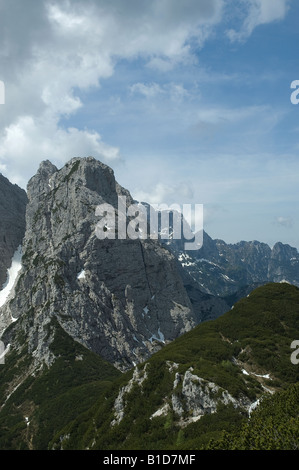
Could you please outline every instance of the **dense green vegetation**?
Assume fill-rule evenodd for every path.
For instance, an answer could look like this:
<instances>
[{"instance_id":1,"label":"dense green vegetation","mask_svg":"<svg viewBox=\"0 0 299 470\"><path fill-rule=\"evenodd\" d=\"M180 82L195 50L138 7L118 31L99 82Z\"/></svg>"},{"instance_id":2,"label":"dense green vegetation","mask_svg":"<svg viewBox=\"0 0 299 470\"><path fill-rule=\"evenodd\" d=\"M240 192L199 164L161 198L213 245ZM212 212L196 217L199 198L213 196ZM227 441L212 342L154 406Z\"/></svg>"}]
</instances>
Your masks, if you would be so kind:
<instances>
[{"instance_id":1,"label":"dense green vegetation","mask_svg":"<svg viewBox=\"0 0 299 470\"><path fill-rule=\"evenodd\" d=\"M70 338L53 318L49 328L49 335L55 336L50 348L57 358L51 367L45 368L38 374L28 376L7 401L0 413L0 449L30 448L35 449L140 449L144 450L165 449L189 450L204 449L297 449L299 441L299 366L292 364L290 357L292 352L290 345L294 339L299 339L299 288L286 284L268 284L253 291L250 296L237 302L234 308L218 319L201 324L163 348L143 364L139 364L135 370L142 383L132 381L134 370L123 374ZM214 393L215 399L221 397L224 390L236 400L251 402L261 398L261 404L248 417L248 411L243 407L219 401L216 412L206 414L197 420L192 420L193 410L183 392L181 381L174 382L178 376L183 377L186 371L192 371L193 376L217 384L218 388ZM10 352L5 367L0 369L0 397L3 403L8 384L13 384L16 376L30 367L33 358L26 352L26 335L19 340L25 344L22 350ZM123 418L116 423L115 401L122 389ZM172 405L173 397L179 400L183 408L183 413L179 417ZM152 415L163 407L165 411L158 416Z\"/></svg>"},{"instance_id":2,"label":"dense green vegetation","mask_svg":"<svg viewBox=\"0 0 299 470\"><path fill-rule=\"evenodd\" d=\"M22 373L25 379L22 383L8 400L0 412L0 449L46 449L55 432L90 407L120 373L111 365L73 340L62 329L54 318L49 326L49 333L54 334L54 342L49 346L51 350L58 359L49 368L45 366L40 373L30 374L25 373L32 362L32 357L25 346L20 353L14 352L8 355L5 367L0 368L0 393L3 398L9 384ZM27 426L26 417L30 424Z\"/></svg>"},{"instance_id":3,"label":"dense green vegetation","mask_svg":"<svg viewBox=\"0 0 299 470\"><path fill-rule=\"evenodd\" d=\"M227 436L238 436L241 429L249 429L256 418L248 419L248 413L241 408L235 408L231 405L219 405L216 413L205 415L197 421L181 427L178 418L170 407L167 415L151 418L152 414L167 403L171 404L175 374L183 374L192 367L193 374L215 383L232 394L236 398L246 397L252 401L265 395L265 387L274 392L286 389L299 381L299 367L291 363L290 358L291 353L290 344L299 335L299 288L285 284L270 284L256 290L248 297L237 303L233 309L217 320L204 323L179 338L154 355L147 363L147 378L141 386L135 385L125 397L124 417L118 425L110 426L116 416L113 408L119 389L132 378L132 372L125 375L114 385L101 402L58 433L52 444L59 446L60 436L71 436L63 442L63 448L124 449L207 449L227 441ZM294 416L287 411L280 430L283 437L287 432L286 421L293 416L294 436L298 430L298 408L294 407ZM261 422L265 423L265 435L271 432L271 419L265 420L261 417ZM244 443L235 439L231 447L244 448ZM187 421L191 411L187 409L183 418ZM169 364L177 363L177 368L171 370ZM183 400L178 386L175 393ZM290 392L290 403L297 397ZM259 409L251 416L259 416ZM277 447L284 441L284 437L277 443ZM273 394L265 403L271 403ZM252 375L242 373L243 368ZM143 369L145 365L139 365L139 370Z\"/></svg>"},{"instance_id":4,"label":"dense green vegetation","mask_svg":"<svg viewBox=\"0 0 299 470\"><path fill-rule=\"evenodd\" d=\"M265 398L260 405L252 414L249 420L245 420L242 425L241 429L232 433L224 432L221 438L217 441L211 441L209 445L209 449L227 450L233 450L237 449L244 450L299 450L299 385L298 383L291 386L285 391L277 393L273 396Z\"/></svg>"}]
</instances>

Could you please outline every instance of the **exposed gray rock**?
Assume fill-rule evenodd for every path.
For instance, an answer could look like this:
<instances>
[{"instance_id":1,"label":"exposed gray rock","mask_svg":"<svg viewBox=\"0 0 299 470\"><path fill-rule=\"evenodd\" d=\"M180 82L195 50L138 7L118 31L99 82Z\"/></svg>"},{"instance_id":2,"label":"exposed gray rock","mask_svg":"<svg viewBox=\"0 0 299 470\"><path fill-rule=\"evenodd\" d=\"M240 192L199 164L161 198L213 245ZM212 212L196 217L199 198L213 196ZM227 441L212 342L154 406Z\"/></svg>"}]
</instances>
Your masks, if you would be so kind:
<instances>
[{"instance_id":1,"label":"exposed gray rock","mask_svg":"<svg viewBox=\"0 0 299 470\"><path fill-rule=\"evenodd\" d=\"M212 414L216 412L219 404L227 405L231 404L236 408L241 408L249 412L252 406L252 402L248 398L244 396L238 399L234 398L230 393L213 382L204 379L192 373L194 369L190 368L183 374L176 373L173 386L173 392L171 396L171 406L173 411L180 419L180 425L183 426L196 421L206 414ZM163 413L159 410L153 414L153 418Z\"/></svg>"},{"instance_id":2,"label":"exposed gray rock","mask_svg":"<svg viewBox=\"0 0 299 470\"><path fill-rule=\"evenodd\" d=\"M23 269L16 288L16 295L6 308L6 317L28 317L29 350L43 361L51 361L46 346L46 324L53 315L68 334L121 369L126 369L147 358L164 344L194 327L197 322L189 299L177 270L175 257L156 240L108 239L100 240L96 235L95 230L100 218L96 216L96 206L105 203L111 204L118 211L118 196L126 196L127 206L134 203L129 193L116 182L112 169L91 157L82 159L74 158L59 171L49 160L42 163L36 175L29 181L27 191L29 201L26 214L26 233L23 245Z\"/></svg>"},{"instance_id":3,"label":"exposed gray rock","mask_svg":"<svg viewBox=\"0 0 299 470\"><path fill-rule=\"evenodd\" d=\"M181 400L175 393L175 389L172 397L173 411L180 416L182 416L186 410L194 418L198 418L205 414L215 413L219 403L227 404L232 403L235 407L239 406L238 401L229 394L226 390L222 389L214 383L203 379L196 375L192 374L192 370L188 369L185 373L182 379L182 387L180 392ZM178 377L177 377L173 388L176 389L178 385Z\"/></svg>"},{"instance_id":4,"label":"exposed gray rock","mask_svg":"<svg viewBox=\"0 0 299 470\"><path fill-rule=\"evenodd\" d=\"M143 383L147 378L147 370L148 363L146 363L144 367L140 369L136 367L134 370L132 378L129 380L128 384L121 388L117 397L115 401L114 406L115 419L112 420L111 425L112 426L118 425L125 416L125 412L126 400L125 401L126 394L130 393L134 385L141 387Z\"/></svg>"},{"instance_id":5,"label":"exposed gray rock","mask_svg":"<svg viewBox=\"0 0 299 470\"><path fill-rule=\"evenodd\" d=\"M25 191L16 185L11 184L7 178L0 174L0 247L0 291L7 278L7 269L10 267L12 258L16 250L22 243L23 238L25 234L25 216L27 200L27 196Z\"/></svg>"},{"instance_id":6,"label":"exposed gray rock","mask_svg":"<svg viewBox=\"0 0 299 470\"><path fill-rule=\"evenodd\" d=\"M267 245L257 242L241 242L235 245L228 245L220 240L213 240L204 232L204 245L199 251L181 252L182 241L173 240L165 246L157 240L145 239L100 239L95 235L99 218L96 214L96 207L106 202L115 208L118 221L118 196L126 198L127 208L134 202L129 192L116 182L112 169L91 157L81 159L74 158L59 170L49 161L42 162L37 173L28 183L27 192L29 201L26 211L26 233L23 243L22 269L17 280L14 297L1 308L0 332L19 317L22 329L28 336L28 349L36 359L50 364L54 359L48 350L51 339L47 326L51 318L55 317L63 328L73 338L123 370L143 361L165 344L192 328L201 321L213 319L230 309L229 300L221 298L218 294L236 293L244 283L262 282L273 279L277 282L285 279L299 284L298 271L299 256L296 249L277 243L272 250ZM20 215L23 211L28 198L1 176L0 187L9 187L11 202L5 203L3 194L0 201L7 212L19 204ZM10 261L17 244L22 238L24 223L19 215L19 230L15 229L15 238L9 250L5 244ZM6 225L5 242L12 239L12 226ZM12 341L12 334L7 334L6 343Z\"/></svg>"},{"instance_id":7,"label":"exposed gray rock","mask_svg":"<svg viewBox=\"0 0 299 470\"><path fill-rule=\"evenodd\" d=\"M297 249L289 245L278 242L274 246L271 252L271 256L269 261L268 272L268 278L275 282L286 281L295 285L299 286L299 257Z\"/></svg>"}]
</instances>

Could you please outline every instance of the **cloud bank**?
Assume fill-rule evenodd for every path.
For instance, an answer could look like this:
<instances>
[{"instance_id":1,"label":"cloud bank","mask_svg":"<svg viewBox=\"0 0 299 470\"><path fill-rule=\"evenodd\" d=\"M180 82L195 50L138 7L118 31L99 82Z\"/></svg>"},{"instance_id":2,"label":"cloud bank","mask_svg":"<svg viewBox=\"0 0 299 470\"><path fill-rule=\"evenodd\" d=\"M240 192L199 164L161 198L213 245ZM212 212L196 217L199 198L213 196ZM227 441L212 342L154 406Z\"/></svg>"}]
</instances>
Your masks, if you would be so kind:
<instances>
[{"instance_id":1,"label":"cloud bank","mask_svg":"<svg viewBox=\"0 0 299 470\"><path fill-rule=\"evenodd\" d=\"M73 0L53 1L12 0L8 2L1 0L0 5L0 50L1 77L6 87L6 104L0 111L0 167L11 180L23 185L34 172L40 161L48 157L59 166L71 157L91 154L105 162L110 163L121 158L121 151L115 146L105 143L97 130L69 128L61 124L62 120L76 114L84 105L78 96L78 91L94 89L101 86L101 80L106 80L113 75L117 62L121 60L135 60L142 57L150 67L169 68L180 62L188 61L192 55L189 41L194 40L200 47L207 38L213 26L220 22L223 0L188 0L184 2L177 0L157 0L149 2L144 0L84 1Z\"/></svg>"},{"instance_id":2,"label":"cloud bank","mask_svg":"<svg viewBox=\"0 0 299 470\"><path fill-rule=\"evenodd\" d=\"M259 26L284 19L285 16L289 8L290 0L241 0L241 11L245 17L241 26L240 30L230 29L226 32L232 42L246 40L252 33L255 28Z\"/></svg>"}]
</instances>

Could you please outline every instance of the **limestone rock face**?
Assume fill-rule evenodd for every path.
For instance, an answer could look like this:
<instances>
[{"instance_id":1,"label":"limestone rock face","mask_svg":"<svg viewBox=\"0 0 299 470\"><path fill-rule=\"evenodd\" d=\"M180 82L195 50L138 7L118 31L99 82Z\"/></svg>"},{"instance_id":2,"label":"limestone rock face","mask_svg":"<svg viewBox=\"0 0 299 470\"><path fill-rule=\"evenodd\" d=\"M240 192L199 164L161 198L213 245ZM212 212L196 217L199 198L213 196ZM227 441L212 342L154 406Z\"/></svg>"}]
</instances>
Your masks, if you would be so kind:
<instances>
[{"instance_id":1,"label":"limestone rock face","mask_svg":"<svg viewBox=\"0 0 299 470\"><path fill-rule=\"evenodd\" d=\"M0 291L7 278L7 270L10 266L13 255L22 242L25 232L25 216L27 200L26 192L17 186L10 183L9 180L0 174L0 258Z\"/></svg>"},{"instance_id":2,"label":"limestone rock face","mask_svg":"<svg viewBox=\"0 0 299 470\"><path fill-rule=\"evenodd\" d=\"M221 403L226 405L231 403L235 407L240 406L240 402L230 395L227 390L222 389L214 383L203 379L192 373L192 369L188 369L182 378L177 372L174 386L174 392L172 396L172 406L173 410L177 415L182 417L187 411L192 417L185 421L188 423L197 420L202 416L206 414L211 414L217 412L217 406ZM175 389L181 382L180 399L176 393ZM250 405L249 399L246 406Z\"/></svg>"},{"instance_id":3,"label":"limestone rock face","mask_svg":"<svg viewBox=\"0 0 299 470\"><path fill-rule=\"evenodd\" d=\"M23 317L21 321L29 336L29 352L33 352L42 361L51 362L48 345L49 339L46 326L53 315L69 335L122 370L145 359L164 344L195 326L196 320L190 301L177 270L176 258L157 241L148 239L99 239L96 234L96 227L99 221L96 211L97 206L106 203L118 210L118 196L126 197L127 206L133 203L130 194L116 182L112 169L91 157L73 159L59 171L49 160L42 163L37 173L28 183L27 192L29 201L26 214L26 233L23 245L22 272L19 277L14 298L4 309L7 318Z\"/></svg>"},{"instance_id":4,"label":"limestone rock face","mask_svg":"<svg viewBox=\"0 0 299 470\"><path fill-rule=\"evenodd\" d=\"M272 248L271 255L269 263L268 274L269 278L275 282L279 282L286 281L299 287L298 270L299 272L299 257L297 249L287 244L282 244L281 242L277 242Z\"/></svg>"}]
</instances>

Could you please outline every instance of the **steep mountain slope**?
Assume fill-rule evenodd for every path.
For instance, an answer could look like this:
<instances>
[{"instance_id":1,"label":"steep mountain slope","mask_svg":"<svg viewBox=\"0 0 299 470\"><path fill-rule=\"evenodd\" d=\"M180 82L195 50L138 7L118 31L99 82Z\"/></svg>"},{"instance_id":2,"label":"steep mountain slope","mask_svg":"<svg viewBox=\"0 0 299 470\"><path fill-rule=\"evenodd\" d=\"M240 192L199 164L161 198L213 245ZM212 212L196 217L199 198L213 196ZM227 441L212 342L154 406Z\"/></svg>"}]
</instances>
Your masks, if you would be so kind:
<instances>
[{"instance_id":1,"label":"steep mountain slope","mask_svg":"<svg viewBox=\"0 0 299 470\"><path fill-rule=\"evenodd\" d=\"M209 446L210 450L232 450L236 449L247 450L299 450L299 383L297 383L278 393L273 396L265 398L261 403L259 407L254 410L249 420L244 421L241 428L231 433L225 432L223 436L217 441L211 442Z\"/></svg>"},{"instance_id":2,"label":"steep mountain slope","mask_svg":"<svg viewBox=\"0 0 299 470\"><path fill-rule=\"evenodd\" d=\"M23 238L25 234L25 216L27 200L26 192L17 186L10 183L7 178L0 174L0 218L1 222L0 227L0 291L7 278L7 270L10 266L12 258L17 249L22 243Z\"/></svg>"},{"instance_id":3,"label":"steep mountain slope","mask_svg":"<svg viewBox=\"0 0 299 470\"><path fill-rule=\"evenodd\" d=\"M28 349L28 338L20 326L25 326L28 321L33 322L26 313L19 321L21 325L12 324L9 328L4 339L12 335L18 335L19 349L13 348L5 358L5 364L0 366L0 449L5 450L34 449L47 449L49 443L59 428L64 426L90 407L106 389L121 373L110 364L75 341L61 328L54 316L49 323L43 327L48 338L52 338L52 342L48 342L44 345L49 347L49 352L55 359L49 367L41 363L37 368L37 363Z\"/></svg>"},{"instance_id":4,"label":"steep mountain slope","mask_svg":"<svg viewBox=\"0 0 299 470\"><path fill-rule=\"evenodd\" d=\"M124 449L187 449L208 448L211 440L220 440L223 431L235 432L246 421L261 399L298 382L299 368L290 361L291 352L290 345L299 333L299 288L286 284L269 284L255 290L246 298L238 302L233 309L216 320L203 323L166 346L147 361L121 377L94 407L58 433L50 447L59 448ZM295 424L298 433L298 418Z\"/></svg>"},{"instance_id":5,"label":"steep mountain slope","mask_svg":"<svg viewBox=\"0 0 299 470\"><path fill-rule=\"evenodd\" d=\"M96 214L96 207L102 204L109 204L118 212L118 196L126 197L127 207L133 202L129 193L116 182L112 170L95 159L90 158L74 158L59 171L48 161L42 163L36 175L29 181L27 190L29 199L26 215L26 233L23 245L22 270L18 279L14 298L1 309L2 317L9 322L27 315L29 324L22 327L28 338L28 352L34 355L37 363L51 364L54 358L48 347L52 340L46 337L45 328L54 316L63 329L74 339L121 369L131 368L135 362L143 360L167 342L195 326L197 320L177 269L174 256L157 241L136 239L99 239L95 233L99 218ZM13 337L9 337L9 343L15 348L20 347Z\"/></svg>"},{"instance_id":6,"label":"steep mountain slope","mask_svg":"<svg viewBox=\"0 0 299 470\"><path fill-rule=\"evenodd\" d=\"M94 158L73 158L59 171L49 160L42 163L37 173L28 183L27 195L13 187L12 201L2 203L2 207L16 207L15 190L19 197L19 223L11 210L11 225L5 227L2 248L15 230L9 261L4 261L5 271L9 266L15 249L23 238L21 265L17 258L16 279L12 293L0 307L0 338L6 348L4 364L0 362L0 449L91 448L196 448L209 445L211 437L220 445L222 429L231 432L245 420L261 396L281 389L298 381L298 368L290 362L290 343L298 337L298 288L287 284L270 284L256 290L236 304L233 310L225 314L233 303L265 280L265 276L292 277L295 284L297 274L295 249L278 243L270 253L266 245L257 243L229 246L204 235L204 247L198 252L184 252L177 241L168 240L163 247L159 241L141 238L99 239L96 232L99 220L96 207L108 203L115 211L117 228L120 217L119 197L126 198L126 209L134 202L129 193L116 182L112 170ZM26 204L26 234L22 216ZM236 278L234 283L226 279L229 273ZM109 232L111 226L107 223L103 230ZM226 298L217 296L217 288ZM197 324L219 317L216 321Z\"/></svg>"},{"instance_id":7,"label":"steep mountain slope","mask_svg":"<svg viewBox=\"0 0 299 470\"><path fill-rule=\"evenodd\" d=\"M93 158L75 158L59 170L48 161L42 163L37 173L28 183L28 203L26 213L26 232L22 247L22 265L14 287L14 294L0 308L2 333L1 340L6 346L5 362L0 368L1 448L46 448L55 431L77 416L79 412L87 408L114 378L121 374L112 364L123 370L144 359L180 334L191 329L198 321L177 270L174 256L157 241L124 239L100 240L95 232L99 219L96 214L97 205L108 204L114 207L118 216L118 196L126 197L128 207L133 202L130 194L115 181L112 170ZM65 411L55 411L63 406Z\"/></svg>"}]
</instances>

